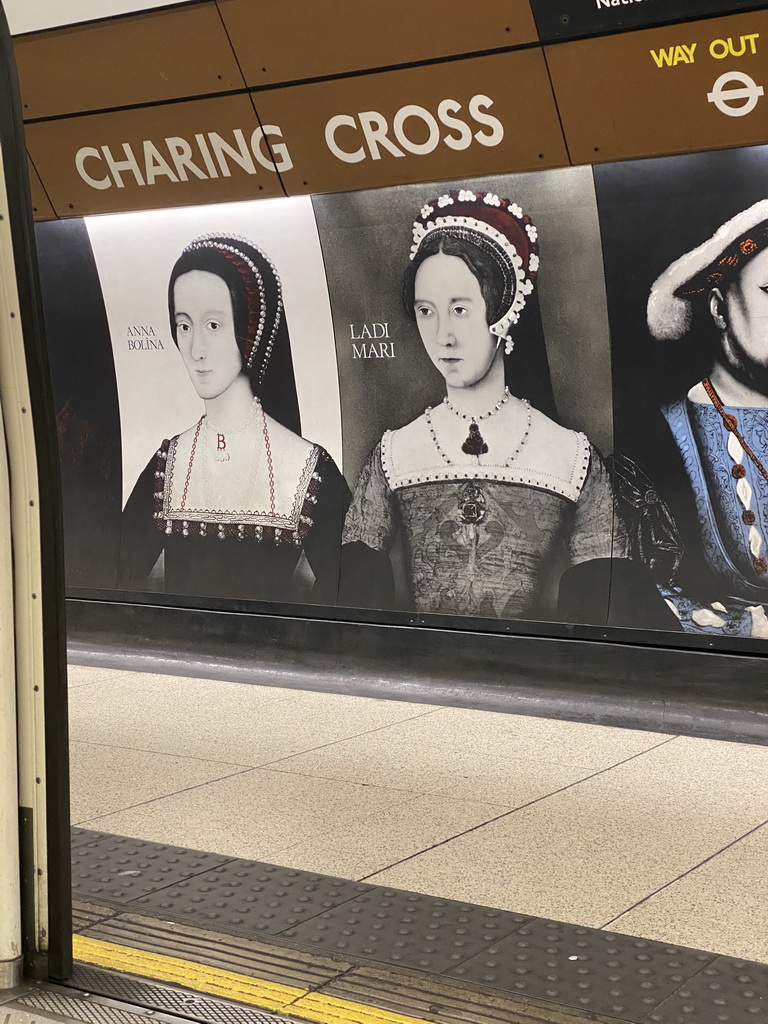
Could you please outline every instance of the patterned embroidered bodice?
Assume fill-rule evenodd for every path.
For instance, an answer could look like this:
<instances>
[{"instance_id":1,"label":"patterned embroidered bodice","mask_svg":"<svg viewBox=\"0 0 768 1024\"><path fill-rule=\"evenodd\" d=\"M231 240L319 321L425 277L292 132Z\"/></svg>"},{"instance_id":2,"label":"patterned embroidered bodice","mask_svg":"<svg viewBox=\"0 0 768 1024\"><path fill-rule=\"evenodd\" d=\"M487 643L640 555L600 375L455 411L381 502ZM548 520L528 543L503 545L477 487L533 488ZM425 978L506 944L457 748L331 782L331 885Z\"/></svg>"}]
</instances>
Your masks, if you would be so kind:
<instances>
[{"instance_id":1,"label":"patterned embroidered bodice","mask_svg":"<svg viewBox=\"0 0 768 1024\"><path fill-rule=\"evenodd\" d=\"M689 403L690 416L720 534L727 553L743 578L766 589L768 598L768 580L765 572L756 571L755 562L765 557L768 504L768 483L753 463L743 452L737 438L725 430L722 419L714 407L698 403ZM737 417L740 432L754 452L768 454L768 409L726 407L724 411ZM745 476L734 478L733 471L736 466L742 466Z\"/></svg>"},{"instance_id":2,"label":"patterned embroidered bodice","mask_svg":"<svg viewBox=\"0 0 768 1024\"><path fill-rule=\"evenodd\" d=\"M555 609L559 579L567 567L595 558L608 558L612 552L613 504L611 487L602 459L583 436L561 428L538 413L535 423L538 437L547 439L538 452L545 451L553 440L561 445L556 458L535 464L536 443L527 462L513 465L445 466L435 462L418 467L405 451L398 465L395 432L388 432L370 455L362 471L346 521L343 542L361 542L376 551L388 552L398 529L403 537L413 607L418 611L492 618L551 617Z\"/></svg>"}]
</instances>

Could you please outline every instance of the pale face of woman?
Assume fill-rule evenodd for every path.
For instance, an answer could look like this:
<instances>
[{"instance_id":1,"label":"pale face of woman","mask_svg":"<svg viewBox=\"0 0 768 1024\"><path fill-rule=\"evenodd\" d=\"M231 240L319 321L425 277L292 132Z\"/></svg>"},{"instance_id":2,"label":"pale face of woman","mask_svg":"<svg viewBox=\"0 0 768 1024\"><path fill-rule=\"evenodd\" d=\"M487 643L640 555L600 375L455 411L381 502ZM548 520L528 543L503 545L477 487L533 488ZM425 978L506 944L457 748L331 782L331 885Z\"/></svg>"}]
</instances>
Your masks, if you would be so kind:
<instances>
[{"instance_id":1,"label":"pale face of woman","mask_svg":"<svg viewBox=\"0 0 768 1024\"><path fill-rule=\"evenodd\" d=\"M477 383L485 377L496 359L502 358L497 338L490 333L486 316L486 305L478 280L461 258L439 252L423 261L416 273L414 311L419 332L428 355L449 386L458 388L469 387Z\"/></svg>"},{"instance_id":2,"label":"pale face of woman","mask_svg":"<svg viewBox=\"0 0 768 1024\"><path fill-rule=\"evenodd\" d=\"M205 400L215 399L228 390L244 370L244 363L236 341L232 302L228 287L222 278L207 271L193 270L179 276L174 285L174 303L177 344L187 371L198 395Z\"/></svg>"}]
</instances>

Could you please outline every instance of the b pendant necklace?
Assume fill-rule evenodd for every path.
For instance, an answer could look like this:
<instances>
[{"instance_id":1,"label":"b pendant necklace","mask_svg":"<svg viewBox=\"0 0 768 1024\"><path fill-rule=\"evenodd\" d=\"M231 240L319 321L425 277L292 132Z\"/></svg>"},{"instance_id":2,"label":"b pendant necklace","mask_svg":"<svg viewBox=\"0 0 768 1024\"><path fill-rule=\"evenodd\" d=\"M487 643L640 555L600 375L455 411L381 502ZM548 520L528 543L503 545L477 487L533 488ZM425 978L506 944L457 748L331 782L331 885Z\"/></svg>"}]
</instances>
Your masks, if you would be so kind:
<instances>
[{"instance_id":1,"label":"b pendant necklace","mask_svg":"<svg viewBox=\"0 0 768 1024\"><path fill-rule=\"evenodd\" d=\"M248 416L240 427L225 432L219 429L211 422L208 413L203 416L206 442L210 431L216 434L216 450L214 458L218 462L228 462L231 456L227 448L227 438L243 433L253 422L261 406L258 398L254 396Z\"/></svg>"},{"instance_id":2,"label":"b pendant necklace","mask_svg":"<svg viewBox=\"0 0 768 1024\"><path fill-rule=\"evenodd\" d=\"M208 467L208 421L206 413L198 420L193 438L180 507L185 511L191 477L201 433L203 433L204 454L202 470L202 484L206 499L207 511L211 511L216 504L211 493L210 477ZM270 504L269 511L271 515L275 515L276 504L275 495L275 480L272 453L266 416L258 398L254 396L251 411L245 423L235 431L229 431L229 437L244 432L260 411L262 419L262 433L267 463ZM217 431L217 446L216 453L217 461L229 461L231 456L226 447L227 435ZM259 451L257 461L254 467L254 484L261 453ZM226 459L218 459L219 453L227 455ZM219 439L223 437L223 448Z\"/></svg>"}]
</instances>

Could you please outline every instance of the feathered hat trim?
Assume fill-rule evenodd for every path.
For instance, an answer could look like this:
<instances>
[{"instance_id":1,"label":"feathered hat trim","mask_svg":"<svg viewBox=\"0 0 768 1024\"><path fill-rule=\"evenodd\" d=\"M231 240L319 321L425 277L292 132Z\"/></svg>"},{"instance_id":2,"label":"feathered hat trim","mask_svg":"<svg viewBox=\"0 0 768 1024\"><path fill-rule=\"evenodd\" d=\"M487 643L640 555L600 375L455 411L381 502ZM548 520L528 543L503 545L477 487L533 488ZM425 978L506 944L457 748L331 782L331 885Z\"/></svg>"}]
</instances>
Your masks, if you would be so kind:
<instances>
[{"instance_id":1,"label":"feathered hat trim","mask_svg":"<svg viewBox=\"0 0 768 1024\"><path fill-rule=\"evenodd\" d=\"M659 277L652 287L647 306L647 320L650 333L659 340L678 340L690 329L693 315L693 299L698 295L708 294L713 288L727 288L750 259L768 246L768 199L759 202L738 214L720 227L710 239L672 263Z\"/></svg>"}]
</instances>

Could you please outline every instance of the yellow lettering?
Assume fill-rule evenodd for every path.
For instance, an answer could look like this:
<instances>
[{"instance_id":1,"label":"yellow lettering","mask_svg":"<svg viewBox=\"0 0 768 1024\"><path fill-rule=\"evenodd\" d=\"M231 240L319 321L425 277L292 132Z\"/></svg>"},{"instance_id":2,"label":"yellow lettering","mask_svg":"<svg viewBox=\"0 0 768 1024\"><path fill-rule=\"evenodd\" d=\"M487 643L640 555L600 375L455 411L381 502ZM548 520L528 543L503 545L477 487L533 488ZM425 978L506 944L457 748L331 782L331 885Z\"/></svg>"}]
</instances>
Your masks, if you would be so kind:
<instances>
[{"instance_id":1,"label":"yellow lettering","mask_svg":"<svg viewBox=\"0 0 768 1024\"><path fill-rule=\"evenodd\" d=\"M650 53L658 68L661 68L665 66L672 66L675 47L671 47L666 50L662 49L657 52L656 50L651 50Z\"/></svg>"}]
</instances>

